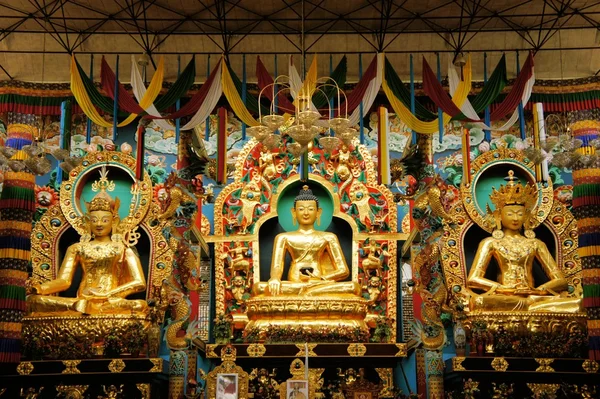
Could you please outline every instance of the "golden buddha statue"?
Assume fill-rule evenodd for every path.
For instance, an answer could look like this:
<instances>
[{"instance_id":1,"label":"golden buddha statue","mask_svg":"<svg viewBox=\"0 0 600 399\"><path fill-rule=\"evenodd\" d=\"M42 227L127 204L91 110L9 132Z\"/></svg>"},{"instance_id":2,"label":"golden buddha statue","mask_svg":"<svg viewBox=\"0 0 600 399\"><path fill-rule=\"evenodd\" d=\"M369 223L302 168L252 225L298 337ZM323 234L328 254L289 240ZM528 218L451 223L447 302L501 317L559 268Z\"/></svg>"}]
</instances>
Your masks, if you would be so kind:
<instances>
[{"instance_id":1,"label":"golden buddha statue","mask_svg":"<svg viewBox=\"0 0 600 399\"><path fill-rule=\"evenodd\" d=\"M144 291L147 286L139 257L125 241L124 236L119 229L119 198L113 200L106 191L114 187L114 183L108 181L106 169L102 168L101 179L92 186L95 191L101 191L86 205L88 213L84 217L88 229L87 233L81 236L80 242L71 245L67 250L56 279L41 284L37 283L31 286L31 294L27 298L28 313L38 316L62 314L130 314L148 310L145 300L129 300L125 298L132 294ZM78 267L82 268L83 272L76 298L69 298L52 295L65 291L72 285L75 272Z\"/></svg>"},{"instance_id":2,"label":"golden buddha statue","mask_svg":"<svg viewBox=\"0 0 600 399\"><path fill-rule=\"evenodd\" d=\"M274 242L269 282L258 282L253 287L254 295L264 294L268 296L286 295L299 296L317 296L335 294L341 294L355 297L360 295L361 287L357 282L349 281L343 281L349 276L349 270L338 239L333 233L314 230L315 221L318 225L322 210L319 206L318 199L312 192L306 184L294 200L294 206L291 211L294 224L298 224L298 231L277 234ZM287 279L282 281L286 254L291 255L291 263L288 274Z\"/></svg>"},{"instance_id":3,"label":"golden buddha statue","mask_svg":"<svg viewBox=\"0 0 600 399\"><path fill-rule=\"evenodd\" d=\"M581 298L572 297L567 294L567 281L544 243L535 237L534 231L528 229L529 219L534 212L537 197L536 188L528 184L523 186L511 170L506 180L507 184L492 192L490 198L496 210L488 213L494 220L496 228L491 236L481 241L467 279L467 288L484 292L473 297L470 310L501 311L519 311L576 313L581 310ZM533 265L536 258L550 281L536 287L533 275ZM486 278L486 271L493 256L498 265L498 275L496 281ZM525 229L524 236L520 233L524 225Z\"/></svg>"}]
</instances>

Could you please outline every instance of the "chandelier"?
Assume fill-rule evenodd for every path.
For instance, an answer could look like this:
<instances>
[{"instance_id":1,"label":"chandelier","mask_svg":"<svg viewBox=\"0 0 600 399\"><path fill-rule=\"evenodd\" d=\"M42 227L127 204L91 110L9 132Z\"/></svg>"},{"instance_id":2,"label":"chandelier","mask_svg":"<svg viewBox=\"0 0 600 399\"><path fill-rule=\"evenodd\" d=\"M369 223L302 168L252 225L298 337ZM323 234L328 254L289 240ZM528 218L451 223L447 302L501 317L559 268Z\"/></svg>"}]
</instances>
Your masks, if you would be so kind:
<instances>
[{"instance_id":1,"label":"chandelier","mask_svg":"<svg viewBox=\"0 0 600 399\"><path fill-rule=\"evenodd\" d=\"M314 88L301 88L295 97L294 104L294 114L285 116L276 114L275 109L276 105L275 100L280 93L293 92L287 76L283 75L277 77L274 82L261 90L258 100L260 102L265 90L271 90L270 114L262 116L259 106L259 120L261 124L247 129L247 134L270 149L278 148L281 144L281 137L288 136L294 141L287 144L288 151L296 158L307 152L312 151L315 138L319 137L318 144L330 153L342 144L349 146L358 134L357 130L351 127L351 123L348 117L346 96L334 80L328 77L319 79L315 82ZM328 97L324 90L327 87L333 88L337 103L337 116L334 116L335 107L328 101L329 108L327 116L323 116L312 103L313 96L318 92ZM342 107L342 98L345 102ZM281 134L277 134L278 129Z\"/></svg>"}]
</instances>

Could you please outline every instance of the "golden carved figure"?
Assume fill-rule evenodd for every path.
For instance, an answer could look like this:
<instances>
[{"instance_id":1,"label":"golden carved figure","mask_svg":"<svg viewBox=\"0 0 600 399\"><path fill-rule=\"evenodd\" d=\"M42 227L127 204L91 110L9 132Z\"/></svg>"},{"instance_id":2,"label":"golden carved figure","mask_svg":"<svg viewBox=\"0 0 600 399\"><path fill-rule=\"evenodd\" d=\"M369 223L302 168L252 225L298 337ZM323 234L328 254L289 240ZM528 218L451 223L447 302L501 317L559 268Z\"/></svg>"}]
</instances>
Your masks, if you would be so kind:
<instances>
[{"instance_id":1,"label":"golden carved figure","mask_svg":"<svg viewBox=\"0 0 600 399\"><path fill-rule=\"evenodd\" d=\"M273 249L270 278L268 283L259 283L254 285L253 290L254 294L314 296L334 294L346 294L357 297L361 291L360 284L350 281L341 281L348 277L349 271L337 236L333 233L318 231L314 229L315 222L319 223L322 210L318 205L318 199L306 185L295 199L294 206L291 211L294 222L299 224L298 231L282 233L276 236ZM285 259L288 252L292 259L287 279L282 281Z\"/></svg>"},{"instance_id":2,"label":"golden carved figure","mask_svg":"<svg viewBox=\"0 0 600 399\"><path fill-rule=\"evenodd\" d=\"M261 149L261 153L259 159L259 168L263 177L269 181L274 179L277 174L277 170L275 165L274 156L264 145Z\"/></svg>"},{"instance_id":3,"label":"golden carved figure","mask_svg":"<svg viewBox=\"0 0 600 399\"><path fill-rule=\"evenodd\" d=\"M81 237L80 242L70 246L67 250L56 279L31 286L32 295L27 298L28 312L37 315L51 315L61 312L84 314L114 314L125 313L130 314L137 311L146 311L148 305L142 300L126 300L126 296L146 290L146 282L139 257L126 243L123 235L119 230L119 219L118 215L119 199L113 200L106 191L113 191L114 183L107 180L107 171L103 168L100 174L101 178L91 187L96 191L100 191L86 206L88 212L84 220L87 224L88 232ZM75 272L79 266L84 270L75 299L51 295L65 291L72 285Z\"/></svg>"},{"instance_id":4,"label":"golden carved figure","mask_svg":"<svg viewBox=\"0 0 600 399\"><path fill-rule=\"evenodd\" d=\"M228 261L229 266L236 275L242 273L247 276L250 263L246 257L249 251L242 241L238 241L233 248L229 248L224 256L230 258Z\"/></svg>"},{"instance_id":5,"label":"golden carved figure","mask_svg":"<svg viewBox=\"0 0 600 399\"><path fill-rule=\"evenodd\" d=\"M338 162L338 165L336 169L336 172L341 181L345 181L349 179L352 175L351 168L353 166L351 162L351 152L345 144L340 147L339 152L331 157L332 160L337 158Z\"/></svg>"},{"instance_id":6,"label":"golden carved figure","mask_svg":"<svg viewBox=\"0 0 600 399\"><path fill-rule=\"evenodd\" d=\"M490 214L494 217L496 228L492 235L481 242L474 259L467 281L467 287L484 292L480 295L476 295L471 305L473 310L524 311L577 313L581 308L581 298L567 296L567 281L544 243L536 238L532 230L527 229L529 218L533 213L537 197L535 187L530 185L522 186L511 170L506 180L507 184L498 190L494 189L490 198L496 209ZM533 263L537 259L549 281L536 287L533 276ZM497 261L499 271L496 281L484 277L492 256ZM523 226L525 226L525 237L520 233Z\"/></svg>"}]
</instances>

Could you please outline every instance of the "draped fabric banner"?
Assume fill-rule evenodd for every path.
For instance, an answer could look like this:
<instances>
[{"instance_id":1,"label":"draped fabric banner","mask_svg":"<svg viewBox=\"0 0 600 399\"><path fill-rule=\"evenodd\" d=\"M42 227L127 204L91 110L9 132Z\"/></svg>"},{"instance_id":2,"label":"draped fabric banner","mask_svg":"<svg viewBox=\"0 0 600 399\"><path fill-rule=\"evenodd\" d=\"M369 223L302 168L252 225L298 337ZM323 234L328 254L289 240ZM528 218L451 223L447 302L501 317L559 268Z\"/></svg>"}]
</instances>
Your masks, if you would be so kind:
<instances>
[{"instance_id":1,"label":"draped fabric banner","mask_svg":"<svg viewBox=\"0 0 600 399\"><path fill-rule=\"evenodd\" d=\"M530 52L520 73L515 82L511 91L502 103L493 109L490 116L491 120L493 121L501 119L514 110L522 100L525 91L529 81L534 77L534 72L533 53ZM534 86L531 83L531 88Z\"/></svg>"},{"instance_id":2,"label":"draped fabric banner","mask_svg":"<svg viewBox=\"0 0 600 399\"><path fill-rule=\"evenodd\" d=\"M313 93L316 85L317 77L317 56L314 57L304 80L303 82L293 62L293 56L290 56L289 71L290 92L294 100L294 104L298 106L297 98L300 92L306 95ZM311 100L310 109L316 111L318 111Z\"/></svg>"},{"instance_id":3,"label":"draped fabric banner","mask_svg":"<svg viewBox=\"0 0 600 399\"><path fill-rule=\"evenodd\" d=\"M418 119L393 92L385 79L382 84L386 95L396 113L408 128L422 134L432 134L438 132L439 128L438 119L428 122L424 122ZM471 80L472 76L471 65L471 60L469 55L466 65L463 67L464 80L459 83L457 89L451 100L459 107L464 103L471 88ZM443 113L443 125L445 126L451 119L450 115ZM385 76L388 76L386 72Z\"/></svg>"},{"instance_id":4,"label":"draped fabric banner","mask_svg":"<svg viewBox=\"0 0 600 399\"><path fill-rule=\"evenodd\" d=\"M519 115L519 110L517 106L510 117L502 126L494 127L488 126L480 122L475 123L474 126L478 127L484 130L505 131L509 129L518 121ZM448 70L450 93L454 93L458 86L460 80L456 71L450 61L449 63ZM535 75L532 70L532 74L530 78L527 82L526 86L522 94L521 100L524 105L529 101L535 80ZM462 113L473 118L477 117L477 113L467 98L461 108Z\"/></svg>"},{"instance_id":5,"label":"draped fabric banner","mask_svg":"<svg viewBox=\"0 0 600 399\"><path fill-rule=\"evenodd\" d=\"M139 100L139 104L132 98L119 81L118 84L119 89L118 94L118 103L120 108L132 114L121 124L126 125L132 122L138 115L146 112L146 109L152 105L158 96L162 88L164 76L164 58L161 57L155 73L145 95ZM116 80L116 74L110 69L103 56L101 67L101 81L104 91L106 91L110 98L115 99L115 95L114 91Z\"/></svg>"},{"instance_id":6,"label":"draped fabric banner","mask_svg":"<svg viewBox=\"0 0 600 399\"><path fill-rule=\"evenodd\" d=\"M77 67L77 64L74 55L71 60L71 89L77 102L87 117L91 119L96 124L103 127L111 128L113 124L103 119L95 107L87 92Z\"/></svg>"},{"instance_id":7,"label":"draped fabric banner","mask_svg":"<svg viewBox=\"0 0 600 399\"><path fill-rule=\"evenodd\" d=\"M226 63L222 62L221 72L222 80L222 89L233 111L238 118L248 126L258 126L259 122L251 115L241 98L239 93L232 79L230 72Z\"/></svg>"},{"instance_id":8,"label":"draped fabric banner","mask_svg":"<svg viewBox=\"0 0 600 399\"><path fill-rule=\"evenodd\" d=\"M313 96L312 101L316 108L320 109L327 106L330 99L337 95L337 88L341 89L342 91L346 82L347 68L347 59L344 55L327 80L319 85L320 90L317 90ZM329 108L321 110L324 112L329 112ZM335 85L337 85L336 89Z\"/></svg>"},{"instance_id":9,"label":"draped fabric banner","mask_svg":"<svg viewBox=\"0 0 600 399\"><path fill-rule=\"evenodd\" d=\"M376 78L379 72L382 70L381 65L378 65L377 54L371 62L362 77L351 92L348 94L345 102L341 104L340 108L343 114L345 112L347 107L347 112L352 112L359 107L360 103L364 103L364 99L372 80ZM377 90L379 90L381 84L381 80L380 78ZM337 112L333 115L337 117L340 114Z\"/></svg>"},{"instance_id":10,"label":"draped fabric banner","mask_svg":"<svg viewBox=\"0 0 600 399\"><path fill-rule=\"evenodd\" d=\"M363 105L362 107L356 106L349 118L351 126L353 125L357 125L362 118L367 114L375 101L381 87L384 74L384 64L385 56L382 52L376 55L375 77L370 80L362 100Z\"/></svg>"},{"instance_id":11,"label":"draped fabric banner","mask_svg":"<svg viewBox=\"0 0 600 399\"><path fill-rule=\"evenodd\" d=\"M274 96L274 79L270 75L259 57L257 57L256 70L256 74L258 82L258 85L263 95L269 99L272 103ZM285 89L277 94L278 106L280 113L286 112L291 114L295 113L294 105L290 101L285 93ZM282 89L281 85L278 89Z\"/></svg>"}]
</instances>

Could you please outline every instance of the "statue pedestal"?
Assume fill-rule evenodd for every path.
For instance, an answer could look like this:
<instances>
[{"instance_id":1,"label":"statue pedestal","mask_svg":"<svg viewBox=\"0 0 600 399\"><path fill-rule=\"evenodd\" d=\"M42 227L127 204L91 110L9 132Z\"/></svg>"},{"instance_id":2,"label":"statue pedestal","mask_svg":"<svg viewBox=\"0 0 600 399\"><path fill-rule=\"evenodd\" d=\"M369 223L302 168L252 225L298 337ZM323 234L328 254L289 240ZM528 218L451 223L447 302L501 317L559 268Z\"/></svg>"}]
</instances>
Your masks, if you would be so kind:
<instances>
[{"instance_id":1,"label":"statue pedestal","mask_svg":"<svg viewBox=\"0 0 600 399\"><path fill-rule=\"evenodd\" d=\"M141 334L146 334L150 323L145 314L125 314L123 315L107 315L71 316L67 315L47 316L29 316L23 318L23 344L24 348L33 347L42 357L57 357L55 351L59 343L67 341L73 345L84 346L91 344L102 344L107 336L113 335L120 339L126 339L125 335L129 328L136 324L142 329Z\"/></svg>"},{"instance_id":2,"label":"statue pedestal","mask_svg":"<svg viewBox=\"0 0 600 399\"><path fill-rule=\"evenodd\" d=\"M282 296L257 296L247 300L247 313L249 321L245 328L245 335L255 335L258 340L287 341L296 341L308 337L316 340L321 335L329 340L336 336L339 340L352 339L356 342L359 337L368 335L368 328L365 321L368 307L367 301L359 297L348 295L337 295L313 297Z\"/></svg>"}]
</instances>

